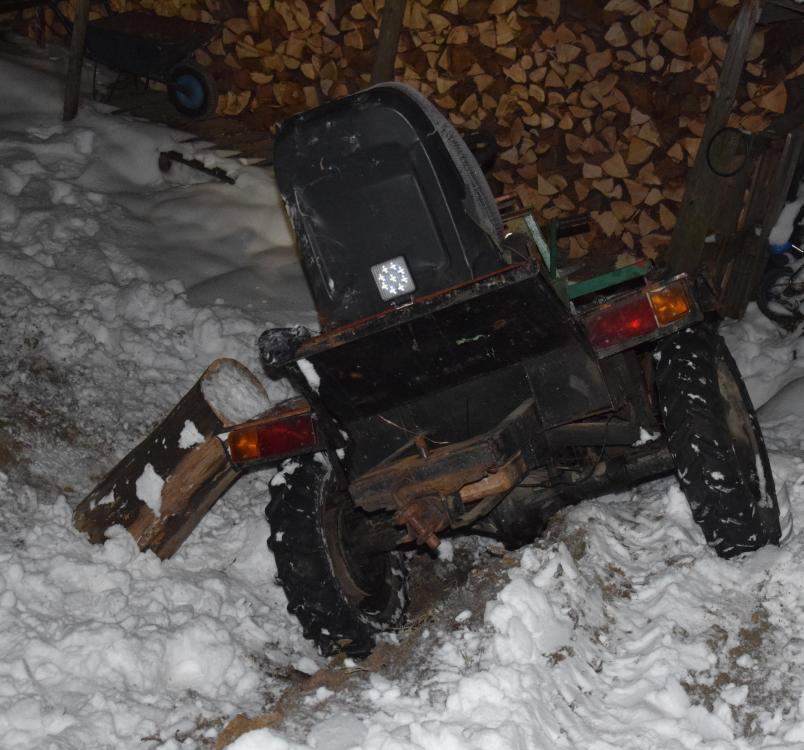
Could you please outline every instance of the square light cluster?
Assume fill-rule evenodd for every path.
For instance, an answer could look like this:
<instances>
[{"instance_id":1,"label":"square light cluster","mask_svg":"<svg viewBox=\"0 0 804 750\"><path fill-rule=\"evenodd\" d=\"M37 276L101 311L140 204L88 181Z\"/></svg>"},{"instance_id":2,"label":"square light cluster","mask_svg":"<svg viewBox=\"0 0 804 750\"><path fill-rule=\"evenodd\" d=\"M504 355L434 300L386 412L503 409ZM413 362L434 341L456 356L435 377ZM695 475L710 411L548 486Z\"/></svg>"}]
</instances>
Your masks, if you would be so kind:
<instances>
[{"instance_id":1,"label":"square light cluster","mask_svg":"<svg viewBox=\"0 0 804 750\"><path fill-rule=\"evenodd\" d=\"M382 300L387 301L405 295L413 293L416 288L404 258L399 256L372 266L371 271Z\"/></svg>"}]
</instances>

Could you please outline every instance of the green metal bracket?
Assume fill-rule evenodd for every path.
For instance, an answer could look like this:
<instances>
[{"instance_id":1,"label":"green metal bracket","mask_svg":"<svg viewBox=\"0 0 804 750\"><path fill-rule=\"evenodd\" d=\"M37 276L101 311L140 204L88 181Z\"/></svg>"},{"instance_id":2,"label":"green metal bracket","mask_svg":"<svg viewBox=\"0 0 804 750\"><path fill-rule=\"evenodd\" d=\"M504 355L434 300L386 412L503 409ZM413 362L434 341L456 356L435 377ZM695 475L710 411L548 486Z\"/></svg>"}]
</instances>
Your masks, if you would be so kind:
<instances>
[{"instance_id":1,"label":"green metal bracket","mask_svg":"<svg viewBox=\"0 0 804 750\"><path fill-rule=\"evenodd\" d=\"M539 226L531 212L527 212L524 216L524 220L527 228L538 249L544 263L546 267L550 268L551 258L551 249L544 237Z\"/></svg>"},{"instance_id":2,"label":"green metal bracket","mask_svg":"<svg viewBox=\"0 0 804 750\"><path fill-rule=\"evenodd\" d=\"M570 283L568 287L568 296L572 300L582 296L608 288L636 278L644 277L651 269L651 263L646 260L640 260L635 263L598 276L575 283Z\"/></svg>"},{"instance_id":3,"label":"green metal bracket","mask_svg":"<svg viewBox=\"0 0 804 750\"><path fill-rule=\"evenodd\" d=\"M547 225L547 237L545 238L531 211L523 214L525 224L539 252L556 292L567 302L588 294L612 287L627 281L644 276L651 270L652 266L648 260L640 260L635 263L595 277L574 283L569 282L559 274L558 263L558 249L557 245L559 221L553 218Z\"/></svg>"}]
</instances>

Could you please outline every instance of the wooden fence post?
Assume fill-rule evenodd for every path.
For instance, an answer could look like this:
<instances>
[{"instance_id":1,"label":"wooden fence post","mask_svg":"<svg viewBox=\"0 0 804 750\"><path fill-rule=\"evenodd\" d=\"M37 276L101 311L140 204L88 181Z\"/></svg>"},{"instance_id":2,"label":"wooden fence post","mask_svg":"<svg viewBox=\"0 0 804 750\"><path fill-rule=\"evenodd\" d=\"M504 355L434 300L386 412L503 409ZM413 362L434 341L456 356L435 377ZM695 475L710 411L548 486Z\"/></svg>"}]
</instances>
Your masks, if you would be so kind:
<instances>
[{"instance_id":1,"label":"wooden fence post","mask_svg":"<svg viewBox=\"0 0 804 750\"><path fill-rule=\"evenodd\" d=\"M64 103L63 116L64 121L72 120L76 116L80 97L81 77L85 42L89 11L89 0L78 0L72 30Z\"/></svg>"},{"instance_id":2,"label":"wooden fence post","mask_svg":"<svg viewBox=\"0 0 804 750\"><path fill-rule=\"evenodd\" d=\"M403 21L406 4L406 0L386 0L382 15L377 47L377 52L371 78L372 84L394 80L394 67Z\"/></svg>"}]
</instances>

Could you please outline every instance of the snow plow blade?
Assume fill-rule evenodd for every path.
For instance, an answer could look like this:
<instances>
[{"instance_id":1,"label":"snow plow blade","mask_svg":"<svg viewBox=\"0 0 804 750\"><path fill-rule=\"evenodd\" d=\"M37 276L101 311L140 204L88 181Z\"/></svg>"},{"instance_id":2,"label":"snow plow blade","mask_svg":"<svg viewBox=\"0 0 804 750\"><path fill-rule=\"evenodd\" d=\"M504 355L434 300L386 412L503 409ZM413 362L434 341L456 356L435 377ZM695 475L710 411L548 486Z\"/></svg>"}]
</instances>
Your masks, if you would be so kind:
<instances>
[{"instance_id":1,"label":"snow plow blade","mask_svg":"<svg viewBox=\"0 0 804 750\"><path fill-rule=\"evenodd\" d=\"M93 544L105 542L107 529L114 525L122 525L131 533L143 551L150 549L162 559L169 558L176 551L218 499L241 476L242 470L232 465L220 440L214 435L269 409L270 402L262 385L244 365L232 359L223 358L214 361L166 418L107 475L78 505L73 516L75 528L88 535Z\"/></svg>"}]
</instances>

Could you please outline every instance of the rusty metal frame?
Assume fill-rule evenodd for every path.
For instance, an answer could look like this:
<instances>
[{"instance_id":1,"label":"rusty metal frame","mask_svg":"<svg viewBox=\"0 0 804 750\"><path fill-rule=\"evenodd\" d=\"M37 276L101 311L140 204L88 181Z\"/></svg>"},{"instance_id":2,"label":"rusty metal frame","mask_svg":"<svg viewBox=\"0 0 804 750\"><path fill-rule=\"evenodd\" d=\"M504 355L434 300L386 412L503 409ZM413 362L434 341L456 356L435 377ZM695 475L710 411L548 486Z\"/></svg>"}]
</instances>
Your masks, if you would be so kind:
<instances>
[{"instance_id":1,"label":"rusty metal frame","mask_svg":"<svg viewBox=\"0 0 804 750\"><path fill-rule=\"evenodd\" d=\"M464 487L480 482L503 467L522 451L522 431L536 436L540 428L533 399L529 399L490 432L461 442L435 449L425 458L421 455L409 456L390 463L384 463L350 483L349 490L355 505L369 512L384 510L397 511L415 499L423 497L446 497L460 492ZM468 495L477 495L478 491L477 487L467 491Z\"/></svg>"}]
</instances>

